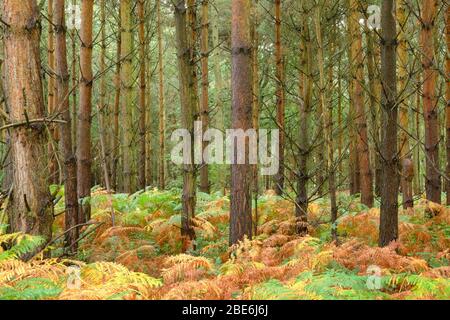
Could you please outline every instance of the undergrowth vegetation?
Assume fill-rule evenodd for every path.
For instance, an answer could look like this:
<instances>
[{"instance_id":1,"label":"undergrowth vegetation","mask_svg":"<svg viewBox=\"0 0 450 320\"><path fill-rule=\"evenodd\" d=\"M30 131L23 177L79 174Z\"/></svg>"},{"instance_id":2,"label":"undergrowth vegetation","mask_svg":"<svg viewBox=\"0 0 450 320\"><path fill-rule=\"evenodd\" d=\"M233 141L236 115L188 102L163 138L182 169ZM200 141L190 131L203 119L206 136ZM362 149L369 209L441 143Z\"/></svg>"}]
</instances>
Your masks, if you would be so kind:
<instances>
[{"instance_id":1,"label":"undergrowth vegetation","mask_svg":"<svg viewBox=\"0 0 450 320\"><path fill-rule=\"evenodd\" d=\"M6 234L6 225L0 227L0 299L450 299L450 209L421 200L413 210L402 212L400 216L400 240L385 248L377 248L379 209L368 209L360 205L357 200L343 194L339 195L340 216L338 220L339 243L332 243L330 239L329 208L325 199L310 204L308 215L310 224L308 237L300 237L295 234L294 208L291 203L268 193L258 198L258 220L257 235L251 240L246 239L237 246L228 248L229 199L219 194L199 194L197 214L193 222L198 237L186 253L182 253L182 243L180 235L181 207L178 190L164 191L152 190L142 191L132 195L118 194L110 196L103 189L94 190L91 200L93 220L83 229L77 257L66 257L62 248L63 237L56 238L63 233L64 215L57 216L54 226L55 241L42 252L26 263L18 258L42 245L43 239L22 234ZM55 212L63 210L64 200L60 200ZM378 280L375 287L369 285Z\"/></svg>"}]
</instances>

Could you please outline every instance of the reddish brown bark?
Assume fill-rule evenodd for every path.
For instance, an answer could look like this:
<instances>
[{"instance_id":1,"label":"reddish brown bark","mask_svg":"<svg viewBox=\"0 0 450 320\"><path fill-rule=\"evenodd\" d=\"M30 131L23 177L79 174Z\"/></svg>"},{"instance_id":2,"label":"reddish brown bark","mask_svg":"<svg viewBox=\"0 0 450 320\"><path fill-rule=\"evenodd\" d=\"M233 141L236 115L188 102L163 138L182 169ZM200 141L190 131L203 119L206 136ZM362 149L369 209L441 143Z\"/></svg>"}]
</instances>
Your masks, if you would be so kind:
<instances>
[{"instance_id":1,"label":"reddish brown bark","mask_svg":"<svg viewBox=\"0 0 450 320\"><path fill-rule=\"evenodd\" d=\"M403 201L403 209L411 208L414 206L412 186L412 183L414 175L414 164L411 158L411 153L409 139L409 115L408 104L406 99L408 75L408 45L406 37L407 31L407 6L404 1L400 1L397 5L397 14L399 30L398 33L398 81L399 93L403 95L399 98L402 100L399 107L400 137L399 144L402 170L401 179L401 186Z\"/></svg>"},{"instance_id":2,"label":"reddish brown bark","mask_svg":"<svg viewBox=\"0 0 450 320\"><path fill-rule=\"evenodd\" d=\"M356 195L361 191L360 184L360 171L358 147L358 136L356 119L357 113L355 98L355 83L357 80L357 72L358 66L355 62L358 55L358 45L356 40L354 39L358 37L359 30L358 11L358 4L356 0L348 1L350 15L348 16L349 40L348 38L350 44L348 53L350 68L349 91L350 104L348 116L349 120L349 140L350 138L349 162L350 195Z\"/></svg>"},{"instance_id":3,"label":"reddish brown bark","mask_svg":"<svg viewBox=\"0 0 450 320\"><path fill-rule=\"evenodd\" d=\"M370 164L369 144L367 130L367 125L364 98L363 84L364 80L364 55L362 45L362 35L360 31L359 20L360 17L358 0L351 0L352 20L352 34L353 40L351 45L353 62L355 65L355 76L353 83L352 101L355 109L355 120L357 131L357 143L358 161L360 180L361 198L361 202L367 206L372 208L374 199L373 195L372 174Z\"/></svg>"},{"instance_id":4,"label":"reddish brown bark","mask_svg":"<svg viewBox=\"0 0 450 320\"><path fill-rule=\"evenodd\" d=\"M55 43L54 28L52 24L54 12L53 4L53 0L48 0L47 6L47 15L49 20L48 25L47 51L48 66L50 73L48 77L47 87L47 111L50 115L54 110L55 104L55 83L54 74L52 74L55 70Z\"/></svg>"},{"instance_id":5,"label":"reddish brown bark","mask_svg":"<svg viewBox=\"0 0 450 320\"><path fill-rule=\"evenodd\" d=\"M252 47L250 31L250 0L232 0L232 33L231 37L232 45L232 128L247 130L252 128L252 104L253 100L252 87ZM230 244L235 244L240 241L245 237L252 238L251 191L252 166L248 162L248 140L246 143L246 164L232 164L231 169L231 197L230 220Z\"/></svg>"},{"instance_id":6,"label":"reddish brown bark","mask_svg":"<svg viewBox=\"0 0 450 320\"><path fill-rule=\"evenodd\" d=\"M370 103L369 107L371 119L371 126L369 131L372 138L369 144L371 153L371 163L374 168L373 173L373 179L375 183L374 191L375 195L380 196L381 192L380 155L379 149L380 143L380 117L379 106L381 98L380 79L380 75L377 67L379 64L379 47L375 47L375 37L379 37L368 27L365 28L367 48L367 71L369 90L369 99Z\"/></svg>"},{"instance_id":7,"label":"reddish brown bark","mask_svg":"<svg viewBox=\"0 0 450 320\"><path fill-rule=\"evenodd\" d=\"M65 0L57 0L54 4L54 18L53 23L55 27L56 40L55 47L57 86L57 104L62 115L62 118L66 123L60 125L61 139L64 162L65 210L65 229L67 232L65 240L65 246L72 252L76 251L76 240L78 239L79 229L74 227L78 224L78 208L77 185L77 174L76 159L73 152L72 143L71 116L69 102L69 83L70 79L68 71L66 39L65 16Z\"/></svg>"},{"instance_id":8,"label":"reddish brown bark","mask_svg":"<svg viewBox=\"0 0 450 320\"><path fill-rule=\"evenodd\" d=\"M13 188L6 209L9 221L9 228L11 232L22 232L30 234L43 236L46 240L50 240L52 235L53 209L51 196L49 191L48 178L49 172L47 164L46 152L48 140L45 123L41 122L22 125L18 124L34 119L42 119L45 115L45 108L41 76L40 39L40 13L36 1L3 0L0 4L1 19L4 23L4 91L9 113L9 122L18 125L10 128Z\"/></svg>"},{"instance_id":9,"label":"reddish brown bark","mask_svg":"<svg viewBox=\"0 0 450 320\"><path fill-rule=\"evenodd\" d=\"M82 223L90 219L90 202L91 180L91 166L92 162L91 153L91 130L92 88L93 79L92 62L92 46L93 0L82 0L81 12L82 18L80 37L81 41L80 64L80 103L78 112L77 155L78 196L81 202L79 213L79 222Z\"/></svg>"},{"instance_id":10,"label":"reddish brown bark","mask_svg":"<svg viewBox=\"0 0 450 320\"><path fill-rule=\"evenodd\" d=\"M72 80L72 88L73 86L72 95L72 105L71 109L72 117L72 131L73 147L74 151L76 150L77 140L77 126L78 128L77 119L77 110L78 106L77 99L77 92L79 91L74 89L78 87L78 59L77 61L78 53L77 48L78 36L78 32L75 28L71 30L72 58L71 72ZM76 19L75 10L75 5L77 4L77 0L72 0L72 9L71 13L72 17L71 21L72 25L75 25L75 17Z\"/></svg>"},{"instance_id":11,"label":"reddish brown bark","mask_svg":"<svg viewBox=\"0 0 450 320\"><path fill-rule=\"evenodd\" d=\"M441 203L441 186L439 166L439 130L437 100L435 92L436 88L436 82L437 72L435 68L434 47L434 39L433 32L436 15L437 5L436 0L424 0L422 7L422 15L421 19L422 27L420 44L422 55L423 77L423 108L425 127L425 141L426 163L426 193L427 199L436 203Z\"/></svg>"},{"instance_id":12,"label":"reddish brown bark","mask_svg":"<svg viewBox=\"0 0 450 320\"><path fill-rule=\"evenodd\" d=\"M53 7L53 0L48 0L48 8L47 12L49 23L48 27L47 52L48 65L49 71L47 85L47 113L51 115L55 112L56 93L55 80L55 33L52 24L54 12ZM58 140L59 140L57 127L53 124L49 124L49 130L51 134L51 138L48 145L49 167L50 174L49 177L49 182L52 184L57 184L59 176L58 171Z\"/></svg>"}]
</instances>

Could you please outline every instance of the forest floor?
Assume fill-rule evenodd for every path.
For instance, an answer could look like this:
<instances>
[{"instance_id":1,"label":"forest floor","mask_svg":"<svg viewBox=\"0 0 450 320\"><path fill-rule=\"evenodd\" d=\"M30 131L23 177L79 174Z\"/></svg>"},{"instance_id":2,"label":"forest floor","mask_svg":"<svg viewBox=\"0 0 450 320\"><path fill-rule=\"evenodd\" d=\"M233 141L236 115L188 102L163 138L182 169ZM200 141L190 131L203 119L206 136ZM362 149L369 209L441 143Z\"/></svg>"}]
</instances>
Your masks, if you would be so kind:
<instances>
[{"instance_id":1,"label":"forest floor","mask_svg":"<svg viewBox=\"0 0 450 320\"><path fill-rule=\"evenodd\" d=\"M328 199L322 199L310 204L308 216L310 222L309 237L295 236L294 205L268 192L258 200L258 236L251 241L246 240L234 248L228 248L229 199L220 195L198 194L198 213L194 220L197 236L195 247L185 254L181 253L180 223L181 215L180 190L165 191L151 190L130 195L118 194L109 197L104 190L96 189L91 199L93 224L83 228L84 239L80 243L78 256L69 258L55 258L63 254L59 242L52 245L52 259L44 259L38 256L28 263L18 260L17 256L39 242L39 238L22 235L0 235L0 242L16 240L16 246L7 251L0 251L0 299L450 299L450 209L420 200L414 210L402 211L399 218L400 240L386 248L377 248L379 209L368 209L359 204L358 200L343 193L339 195L338 245L331 243ZM55 220L54 235L62 234L65 218L61 215ZM60 199L55 212L63 211L64 199ZM115 213L115 226L111 225L111 204Z\"/></svg>"}]
</instances>

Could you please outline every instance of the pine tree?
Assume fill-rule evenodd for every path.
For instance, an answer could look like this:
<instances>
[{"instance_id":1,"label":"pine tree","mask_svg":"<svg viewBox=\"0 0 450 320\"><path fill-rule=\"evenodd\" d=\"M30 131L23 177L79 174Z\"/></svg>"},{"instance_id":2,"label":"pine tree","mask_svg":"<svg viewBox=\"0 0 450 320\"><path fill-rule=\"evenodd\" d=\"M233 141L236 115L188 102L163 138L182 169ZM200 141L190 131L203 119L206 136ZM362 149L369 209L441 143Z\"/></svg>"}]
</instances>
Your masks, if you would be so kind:
<instances>
[{"instance_id":1,"label":"pine tree","mask_svg":"<svg viewBox=\"0 0 450 320\"><path fill-rule=\"evenodd\" d=\"M65 0L59 0L54 2L54 9L53 24L55 28L55 52L57 84L57 104L62 113L62 119L66 122L60 125L63 159L64 157L64 166L65 214L66 245L72 253L77 250L76 244L79 234L79 229L76 227L78 223L78 210L77 183L77 173L76 160L72 145L71 116L69 102L69 83L70 79L68 70L66 40L65 7Z\"/></svg>"},{"instance_id":2,"label":"pine tree","mask_svg":"<svg viewBox=\"0 0 450 320\"><path fill-rule=\"evenodd\" d=\"M381 38L381 59L382 63L381 70L382 96L382 143L381 147L382 157L382 181L384 188L382 189L381 200L380 231L379 242L380 246L386 246L398 239L398 199L399 181L398 164L399 164L397 143L398 131L397 79L396 63L397 59L396 52L397 48L396 39L397 31L395 13L395 1L391 0L383 0L381 12L381 25L382 29Z\"/></svg>"},{"instance_id":3,"label":"pine tree","mask_svg":"<svg viewBox=\"0 0 450 320\"><path fill-rule=\"evenodd\" d=\"M245 131L252 128L252 104L253 100L252 85L252 47L250 31L250 25L251 9L249 0L232 0L232 31L231 35L232 55L232 129L241 129ZM252 238L251 192L251 179L252 167L248 162L248 151L249 145L247 141L245 153L246 164L237 164L235 160L231 167L231 197L230 220L230 244L235 244L240 241L246 236Z\"/></svg>"},{"instance_id":4,"label":"pine tree","mask_svg":"<svg viewBox=\"0 0 450 320\"><path fill-rule=\"evenodd\" d=\"M24 2L12 0L5 0L0 4L1 20L4 25L4 63L3 68L4 80L3 84L9 116L9 121L12 125L10 132L13 189L10 195L6 210L9 220L9 228L11 232L22 232L34 235L39 235L50 241L52 234L53 212L53 200L50 195L48 182L49 172L47 164L46 152L48 140L47 133L45 129L45 108L41 75L41 63L39 43L41 34L40 29L40 13L36 0Z\"/></svg>"},{"instance_id":5,"label":"pine tree","mask_svg":"<svg viewBox=\"0 0 450 320\"><path fill-rule=\"evenodd\" d=\"M92 167L91 142L91 125L92 95L93 78L92 61L93 29L92 31L93 17L93 0L82 0L81 13L82 18L80 36L81 43L80 50L80 97L78 114L77 149L77 166L78 188L78 197L81 202L79 213L79 223L83 223L90 220L90 197L92 178L91 165Z\"/></svg>"}]
</instances>

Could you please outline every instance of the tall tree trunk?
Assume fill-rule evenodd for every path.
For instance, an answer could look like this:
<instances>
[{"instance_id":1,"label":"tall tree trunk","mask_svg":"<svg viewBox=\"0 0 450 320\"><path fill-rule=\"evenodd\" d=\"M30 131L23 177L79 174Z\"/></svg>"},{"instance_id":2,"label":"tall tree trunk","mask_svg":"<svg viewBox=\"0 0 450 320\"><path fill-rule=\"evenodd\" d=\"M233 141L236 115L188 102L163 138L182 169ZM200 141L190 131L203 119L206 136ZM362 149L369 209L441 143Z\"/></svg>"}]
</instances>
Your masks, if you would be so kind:
<instances>
[{"instance_id":1,"label":"tall tree trunk","mask_svg":"<svg viewBox=\"0 0 450 320\"><path fill-rule=\"evenodd\" d=\"M159 189L165 189L166 174L165 173L165 118L164 93L164 74L163 55L163 51L161 17L161 0L157 0L157 17L158 39L158 59L159 81Z\"/></svg>"},{"instance_id":2,"label":"tall tree trunk","mask_svg":"<svg viewBox=\"0 0 450 320\"><path fill-rule=\"evenodd\" d=\"M187 13L188 39L188 44L190 55L190 81L189 86L190 88L189 93L192 107L195 111L194 116L197 120L199 117L199 104L198 71L198 64L197 66L198 58L198 49L197 47L198 43L197 20L197 5L196 0L187 0ZM199 168L195 168L196 172Z\"/></svg>"},{"instance_id":3,"label":"tall tree trunk","mask_svg":"<svg viewBox=\"0 0 450 320\"><path fill-rule=\"evenodd\" d=\"M406 16L407 5L404 0L400 0L397 4L397 15L399 28L398 35L398 81L399 79L398 88L400 95L399 118L401 131L400 132L400 154L402 171L401 172L401 187L403 199L403 208L410 208L414 207L412 184L414 173L413 163L411 157L411 153L409 139L409 112L407 100L408 56L407 52L408 46L406 37L407 31L407 14Z\"/></svg>"},{"instance_id":4,"label":"tall tree trunk","mask_svg":"<svg viewBox=\"0 0 450 320\"><path fill-rule=\"evenodd\" d=\"M332 74L333 63L329 66L330 70L330 83L328 83L328 91L325 76L324 63L324 53L321 26L321 9L318 5L315 9L315 20L314 18L315 25L316 39L318 47L318 54L317 59L319 71L319 88L321 109L323 110L324 130L325 141L327 148L327 167L328 182L330 197L331 218L332 228L331 232L333 240L337 240L337 232L336 223L338 210L337 206L335 181L334 158L333 133L333 104L331 100L327 102L327 95L332 98L332 94L331 90L333 77ZM329 55L333 56L333 44L331 41L331 54Z\"/></svg>"},{"instance_id":5,"label":"tall tree trunk","mask_svg":"<svg viewBox=\"0 0 450 320\"><path fill-rule=\"evenodd\" d=\"M209 78L208 74L209 42L209 18L208 14L209 8L209 0L202 0L202 11L201 9L202 17L201 40L201 62L202 82L201 80L202 87L201 110L202 131L204 132L208 129L209 123ZM209 173L209 169L207 164L203 162L200 169L200 190L205 193L210 193ZM208 144L205 140L202 146L202 154Z\"/></svg>"},{"instance_id":6,"label":"tall tree trunk","mask_svg":"<svg viewBox=\"0 0 450 320\"><path fill-rule=\"evenodd\" d=\"M73 148L74 152L76 151L77 141L77 126L78 128L77 119L77 109L78 105L77 100L77 92L76 88L78 88L78 62L77 58L78 56L77 48L78 36L78 30L74 27L76 23L76 9L77 0L72 0L71 22L72 28L71 34L72 54L71 70L72 84L72 113L72 130Z\"/></svg>"},{"instance_id":7,"label":"tall tree trunk","mask_svg":"<svg viewBox=\"0 0 450 320\"><path fill-rule=\"evenodd\" d=\"M152 66L152 56L149 52L151 38L147 35L146 48L146 54L145 59L147 60L147 64L146 73L148 90L146 92L147 111L146 114L147 118L146 122L148 127L147 129L146 158L146 179L147 185L153 185L154 181L153 164L153 132L152 128L153 126L152 122L153 116L153 106L151 92L151 87L153 76L153 70L148 66ZM153 11L153 3L147 0L147 12ZM149 18L146 22L147 33L150 33L151 23Z\"/></svg>"},{"instance_id":8,"label":"tall tree trunk","mask_svg":"<svg viewBox=\"0 0 450 320\"><path fill-rule=\"evenodd\" d=\"M77 185L77 174L76 159L73 151L72 144L71 118L69 102L69 85L70 77L68 71L66 40L65 7L65 0L59 0L54 2L54 18L53 23L55 27L56 39L55 49L57 84L57 103L63 119L66 123L60 125L62 148L64 164L65 204L65 228L66 232L65 245L71 253L77 250L76 244L79 234L79 229L74 227L78 224L78 208Z\"/></svg>"},{"instance_id":9,"label":"tall tree trunk","mask_svg":"<svg viewBox=\"0 0 450 320\"><path fill-rule=\"evenodd\" d=\"M191 147L190 150L190 159L189 163L184 163L183 167L184 171L183 178L183 190L182 201L183 211L181 227L181 233L183 240L183 250L188 249L195 237L195 232L192 225L192 219L195 215L196 197L196 181L194 163L193 158L194 154L193 149L194 123L196 116L196 106L192 104L191 92L193 88L191 84L192 83L191 58L191 50L189 46L187 37L186 10L185 0L179 0L174 5L175 24L179 74L180 86L180 96L182 112L182 123L183 129L189 130Z\"/></svg>"},{"instance_id":10,"label":"tall tree trunk","mask_svg":"<svg viewBox=\"0 0 450 320\"><path fill-rule=\"evenodd\" d=\"M11 156L10 149L11 151L10 135L7 130L2 130L0 133L0 137L1 141L5 141L5 147L1 154L1 159L3 159L3 164L2 168L3 172L3 178L1 186L4 190L10 190L12 183L12 173ZM4 50L3 42L4 36L3 30L4 29L0 28L0 109L7 113L6 98L4 94L3 88L3 84L4 80L3 76ZM0 117L0 121L3 125L7 123L7 117Z\"/></svg>"},{"instance_id":11,"label":"tall tree trunk","mask_svg":"<svg viewBox=\"0 0 450 320\"><path fill-rule=\"evenodd\" d=\"M416 89L415 98L415 106L416 110L415 117L415 133L417 138L420 139L422 130L421 129L421 123L422 115L419 111L422 107L421 102L422 94L420 89L421 81L421 74L417 72L416 77L416 82L418 85ZM422 158L421 145L417 143L415 150L415 170L416 168L415 177L415 194L422 194L422 181L421 177L422 173L421 166L422 162L421 161Z\"/></svg>"},{"instance_id":12,"label":"tall tree trunk","mask_svg":"<svg viewBox=\"0 0 450 320\"><path fill-rule=\"evenodd\" d=\"M281 0L275 0L275 50L276 72L276 95L277 103L276 101L277 109L277 124L280 130L279 151L279 169L275 179L276 184L275 189L277 195L282 195L284 188L284 166L285 134L285 109L284 76L283 50L281 42Z\"/></svg>"},{"instance_id":13,"label":"tall tree trunk","mask_svg":"<svg viewBox=\"0 0 450 320\"><path fill-rule=\"evenodd\" d=\"M372 138L371 141L372 149L372 155L371 160L374 167L374 173L375 187L374 191L375 195L380 196L381 194L381 186L380 179L381 181L380 164L381 162L379 149L380 147L380 108L381 94L379 70L377 67L379 64L379 48L375 46L374 37L379 37L374 31L367 27L366 28L367 54L367 72L368 76L370 97L369 96L370 104L371 126L370 130Z\"/></svg>"},{"instance_id":14,"label":"tall tree trunk","mask_svg":"<svg viewBox=\"0 0 450 320\"><path fill-rule=\"evenodd\" d=\"M56 99L55 86L55 43L54 28L52 24L54 12L53 7L53 0L48 0L48 8L47 12L48 18L48 33L47 44L48 66L49 70L47 86L47 113L51 115L55 112L55 103ZM58 173L58 152L57 147L58 143L57 128L54 124L49 124L49 130L51 134L50 140L48 145L49 167L50 174L49 177L49 182L52 184L57 184L59 176Z\"/></svg>"},{"instance_id":15,"label":"tall tree trunk","mask_svg":"<svg viewBox=\"0 0 450 320\"><path fill-rule=\"evenodd\" d=\"M3 175L3 179L1 184L2 190L10 190L12 186L13 181L13 171L11 153L11 134L6 130L4 130L0 133L2 141L5 141L5 149L2 153L2 158L4 163L2 167ZM2 86L0 89L0 108L7 112L8 108L6 105L6 96L4 95L2 82L4 82L3 76L0 76L1 80L0 81L0 86ZM7 124L9 118L2 118L2 124ZM0 55L3 49L0 46Z\"/></svg>"},{"instance_id":16,"label":"tall tree trunk","mask_svg":"<svg viewBox=\"0 0 450 320\"><path fill-rule=\"evenodd\" d=\"M147 138L146 132L147 128L146 119L146 92L147 88L146 79L146 60L145 51L146 47L145 26L145 0L139 0L138 3L139 29L139 63L140 61L139 80L140 84L139 89L139 134L140 138L139 143L139 157L137 172L138 170L138 184L140 189L144 189L146 186L146 150Z\"/></svg>"},{"instance_id":17,"label":"tall tree trunk","mask_svg":"<svg viewBox=\"0 0 450 320\"><path fill-rule=\"evenodd\" d=\"M259 73L259 59L258 55L259 37L257 28L259 24L258 15L258 0L253 3L252 4L251 38L253 50L252 53L252 74L253 78L252 83L253 98L252 105L252 123L257 135L258 151L259 149L259 132L260 110L260 104ZM252 191L255 205L254 210L254 214L255 216L253 225L254 229L254 235L258 235L258 222L259 218L258 207L259 185L259 179L258 166L256 163L253 168L252 187Z\"/></svg>"},{"instance_id":18,"label":"tall tree trunk","mask_svg":"<svg viewBox=\"0 0 450 320\"><path fill-rule=\"evenodd\" d=\"M121 71L121 83L122 105L123 129L122 155L123 177L123 190L126 194L132 192L132 141L132 129L133 125L132 120L133 90L132 67L132 25L131 20L132 8L132 4L131 0L123 0L120 2L121 22L121 58L122 62Z\"/></svg>"},{"instance_id":19,"label":"tall tree trunk","mask_svg":"<svg viewBox=\"0 0 450 320\"><path fill-rule=\"evenodd\" d=\"M398 238L398 203L399 181L399 166L397 142L398 128L397 84L396 55L396 40L397 30L396 25L395 0L383 0L382 4L381 17L382 35L381 44L382 48L381 57L382 62L381 71L382 93L382 109L383 113L382 124L382 143L381 147L382 157L382 179L384 188L382 190L381 205L379 245L384 247Z\"/></svg>"},{"instance_id":20,"label":"tall tree trunk","mask_svg":"<svg viewBox=\"0 0 450 320\"><path fill-rule=\"evenodd\" d=\"M55 101L55 80L53 72L55 71L55 40L53 22L54 11L53 4L53 0L48 0L47 7L48 28L47 47L47 58L49 70L48 80L47 85L47 111L50 115L54 111Z\"/></svg>"},{"instance_id":21,"label":"tall tree trunk","mask_svg":"<svg viewBox=\"0 0 450 320\"><path fill-rule=\"evenodd\" d=\"M92 70L92 50L93 40L92 36L93 12L93 0L82 0L82 5L81 10L82 20L80 36L81 42L80 65L80 103L78 113L77 164L78 188L78 197L82 204L79 211L79 222L82 223L90 219L90 195L92 179L91 167L92 163L91 152L91 120L92 98L93 73Z\"/></svg>"},{"instance_id":22,"label":"tall tree trunk","mask_svg":"<svg viewBox=\"0 0 450 320\"><path fill-rule=\"evenodd\" d=\"M342 84L343 84L342 69L342 54L339 54L338 63L338 68L337 73L338 71L337 84L338 107L337 122L337 129L339 133L337 137L338 141L337 140L338 158L339 159L338 166L338 179L340 179L344 176L343 171L343 130L343 93L344 95Z\"/></svg>"},{"instance_id":23,"label":"tall tree trunk","mask_svg":"<svg viewBox=\"0 0 450 320\"><path fill-rule=\"evenodd\" d=\"M349 91L350 105L348 115L350 148L349 163L350 195L356 195L361 191L360 184L360 171L358 147L358 134L356 126L356 116L357 114L355 98L355 84L357 80L357 74L358 66L355 62L358 55L358 42L354 40L358 38L359 28L359 17L357 0L350 0L348 3L348 9L350 14L348 18L348 24L349 36L348 40L350 44L348 52L348 60L350 65L349 80Z\"/></svg>"},{"instance_id":24,"label":"tall tree trunk","mask_svg":"<svg viewBox=\"0 0 450 320\"><path fill-rule=\"evenodd\" d=\"M231 35L232 57L232 129L241 129L245 131L252 128L252 104L253 100L252 87L252 47L250 31L250 24L251 8L249 0L232 0L232 31ZM231 197L230 220L230 244L235 244L242 240L245 236L252 238L251 190L251 180L252 166L248 162L248 152L249 144L246 140L245 160L246 164L231 164Z\"/></svg>"},{"instance_id":25,"label":"tall tree trunk","mask_svg":"<svg viewBox=\"0 0 450 320\"><path fill-rule=\"evenodd\" d=\"M217 125L217 128L223 132L225 132L225 119L224 106L222 94L223 86L223 80L221 68L220 44L219 41L219 14L214 7L214 15L212 33L212 45L216 52L213 54L214 64L215 91L215 105L217 110L217 117L216 121ZM226 193L227 177L226 173L220 176L220 186L222 191L225 196Z\"/></svg>"},{"instance_id":26,"label":"tall tree trunk","mask_svg":"<svg viewBox=\"0 0 450 320\"><path fill-rule=\"evenodd\" d=\"M45 122L38 122L30 125L29 120L42 119L45 115L45 108L41 78L40 37L40 13L36 1L3 0L0 5L1 19L4 23L4 90L10 123L18 124L10 129L13 188L6 209L9 221L9 228L11 232L23 232L29 234L42 236L47 240L51 240L53 217L53 209L51 196L49 191L48 176L49 172L47 164L46 151L48 141Z\"/></svg>"},{"instance_id":27,"label":"tall tree trunk","mask_svg":"<svg viewBox=\"0 0 450 320\"><path fill-rule=\"evenodd\" d=\"M428 200L437 203L441 203L441 188L439 160L439 130L437 101L435 93L437 71L435 69L434 44L433 30L436 17L437 5L436 0L424 0L422 7L422 15L421 20L422 26L420 46L421 46L423 71L423 101L425 128L426 175L426 195Z\"/></svg>"},{"instance_id":28,"label":"tall tree trunk","mask_svg":"<svg viewBox=\"0 0 450 320\"><path fill-rule=\"evenodd\" d=\"M2 110L6 112L5 103L5 97L3 91L3 71L2 73L4 60L3 39L3 31L4 30L0 29L0 110ZM0 134L0 138L2 141L6 141L6 137L7 135L4 129ZM5 150L2 150L1 154L0 155L2 159L5 157ZM2 117L1 116L0 121L2 125L6 122L4 118ZM3 169L5 168L4 166Z\"/></svg>"},{"instance_id":29,"label":"tall tree trunk","mask_svg":"<svg viewBox=\"0 0 450 320\"><path fill-rule=\"evenodd\" d=\"M108 114L109 107L107 102L106 81L107 72L106 67L106 49L107 51L106 42L106 0L100 0L100 17L101 31L100 48L101 46L100 55L100 68L99 72L101 76L100 80L99 106L98 121L100 125L100 118L106 118ZM106 170L102 170L105 172L103 173L108 172L108 177L104 177L105 180L110 180L109 157L105 148L105 158L101 161L103 167L103 161L106 166ZM100 130L99 135L104 137L106 133L102 130Z\"/></svg>"},{"instance_id":30,"label":"tall tree trunk","mask_svg":"<svg viewBox=\"0 0 450 320\"><path fill-rule=\"evenodd\" d=\"M448 5L446 15L446 40L447 44L446 67L446 98L447 102L446 107L446 154L447 158L446 177L446 201L447 205L450 205L450 144L450 7Z\"/></svg>"},{"instance_id":31,"label":"tall tree trunk","mask_svg":"<svg viewBox=\"0 0 450 320\"><path fill-rule=\"evenodd\" d=\"M120 152L120 148L119 144L120 140L119 125L120 105L121 87L121 69L122 65L121 58L121 43L122 35L121 30L120 7L119 10L119 15L117 32L116 55L116 60L115 89L115 93L113 113L113 124L112 147L112 164L111 168L112 178L112 188L117 191L119 187L118 182L118 175L117 175L119 164Z\"/></svg>"},{"instance_id":32,"label":"tall tree trunk","mask_svg":"<svg viewBox=\"0 0 450 320\"><path fill-rule=\"evenodd\" d=\"M3 92L3 75L2 71L4 60L3 40L3 30L0 29L0 108L5 111L7 111L3 108L5 107L4 103L5 99ZM3 130L3 132L0 133L1 137L2 141L3 140L5 135ZM4 119L2 119L2 124Z\"/></svg>"},{"instance_id":33,"label":"tall tree trunk","mask_svg":"<svg viewBox=\"0 0 450 320\"><path fill-rule=\"evenodd\" d=\"M311 106L312 90L312 80L311 76L312 67L311 42L309 28L309 23L307 15L302 13L303 23L301 34L300 48L301 56L300 61L299 94L302 99L299 105L299 165L297 177L296 220L297 218L296 229L297 233L304 236L307 232L308 191L308 186L309 176L307 163L310 155L309 134L309 118Z\"/></svg>"},{"instance_id":34,"label":"tall tree trunk","mask_svg":"<svg viewBox=\"0 0 450 320\"><path fill-rule=\"evenodd\" d=\"M198 40L197 23L197 9L195 0L187 0L187 13L188 35L189 33L188 41L190 52L190 59L192 79L190 86L192 87L191 94L190 98L197 111L199 107L198 90L198 85L197 62L198 57L197 44Z\"/></svg>"},{"instance_id":35,"label":"tall tree trunk","mask_svg":"<svg viewBox=\"0 0 450 320\"><path fill-rule=\"evenodd\" d=\"M327 149L328 187L330 198L331 221L332 225L331 232L332 239L338 242L337 225L338 212L336 178L336 166L334 154L335 149L334 136L334 125L333 114L334 106L333 108L334 74L334 63L336 34L333 28L332 30L329 42L330 49L329 53L330 61L328 68L328 104L324 110L325 134L325 139L327 142ZM333 24L333 25L337 30L337 25ZM323 44L321 44L321 47L323 51ZM327 98L324 95L324 101ZM324 94L327 92L324 89ZM322 43L321 39L320 43Z\"/></svg>"},{"instance_id":36,"label":"tall tree trunk","mask_svg":"<svg viewBox=\"0 0 450 320\"><path fill-rule=\"evenodd\" d=\"M364 56L362 46L362 35L360 31L359 18L360 18L359 9L359 0L351 0L352 20L352 29L353 41L351 45L352 49L353 63L355 63L355 76L353 83L352 101L355 109L355 120L357 128L357 142L358 162L360 174L361 202L367 206L372 208L374 199L373 196L372 174L370 164L369 144L367 132L367 126L363 87L364 77Z\"/></svg>"}]
</instances>

